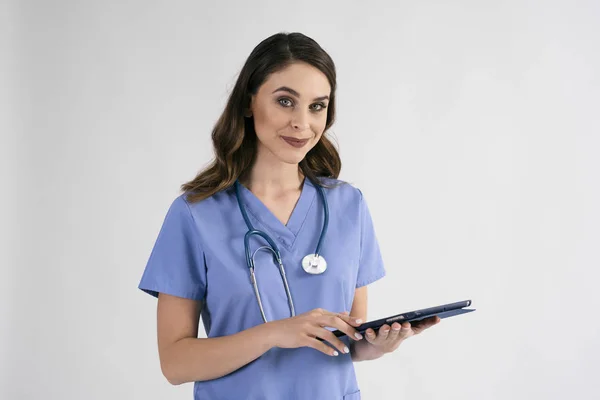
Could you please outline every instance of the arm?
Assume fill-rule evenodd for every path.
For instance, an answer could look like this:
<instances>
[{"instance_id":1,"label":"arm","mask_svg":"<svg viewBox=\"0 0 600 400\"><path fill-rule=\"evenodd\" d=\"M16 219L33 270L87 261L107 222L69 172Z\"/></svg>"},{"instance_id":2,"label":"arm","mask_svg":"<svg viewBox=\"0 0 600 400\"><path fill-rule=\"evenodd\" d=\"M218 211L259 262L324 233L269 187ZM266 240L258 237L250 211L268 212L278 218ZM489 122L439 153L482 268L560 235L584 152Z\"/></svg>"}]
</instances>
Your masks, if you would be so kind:
<instances>
[{"instance_id":1,"label":"arm","mask_svg":"<svg viewBox=\"0 0 600 400\"><path fill-rule=\"evenodd\" d=\"M168 295L160 293L158 301L158 344L161 369L168 381L172 384L215 379L226 375L253 361L274 347L287 348L311 347L329 356L337 355L335 350L317 338L329 341L342 353L346 345L325 327L333 327L343 331L352 338L356 333L355 329L344 321L338 314L320 309L316 309L294 317L261 324L232 335L213 338L197 338L200 312L202 306L201 302Z\"/></svg>"},{"instance_id":2,"label":"arm","mask_svg":"<svg viewBox=\"0 0 600 400\"><path fill-rule=\"evenodd\" d=\"M158 331L158 345L161 370L166 379L172 384L176 385L188 382L214 379L228 374L251 362L259 357L274 346L269 327L265 323L233 335L216 338L197 338L200 312L202 304L196 301L168 295L160 293L158 301L157 317Z\"/></svg>"}]
</instances>

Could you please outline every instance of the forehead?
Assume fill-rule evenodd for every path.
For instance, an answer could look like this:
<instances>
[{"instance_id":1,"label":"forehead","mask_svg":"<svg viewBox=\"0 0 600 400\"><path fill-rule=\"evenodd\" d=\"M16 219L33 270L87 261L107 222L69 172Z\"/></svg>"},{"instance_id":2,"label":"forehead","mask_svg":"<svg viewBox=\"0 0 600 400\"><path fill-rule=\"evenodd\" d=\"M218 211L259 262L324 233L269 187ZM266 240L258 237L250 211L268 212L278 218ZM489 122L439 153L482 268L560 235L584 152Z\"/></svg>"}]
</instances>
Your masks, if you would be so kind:
<instances>
[{"instance_id":1,"label":"forehead","mask_svg":"<svg viewBox=\"0 0 600 400\"><path fill-rule=\"evenodd\" d=\"M293 63L285 68L270 75L259 89L259 93L270 94L275 90L282 86L286 86L298 92L302 98L312 98L321 96L330 95L330 85L326 75L316 68L306 63Z\"/></svg>"}]
</instances>

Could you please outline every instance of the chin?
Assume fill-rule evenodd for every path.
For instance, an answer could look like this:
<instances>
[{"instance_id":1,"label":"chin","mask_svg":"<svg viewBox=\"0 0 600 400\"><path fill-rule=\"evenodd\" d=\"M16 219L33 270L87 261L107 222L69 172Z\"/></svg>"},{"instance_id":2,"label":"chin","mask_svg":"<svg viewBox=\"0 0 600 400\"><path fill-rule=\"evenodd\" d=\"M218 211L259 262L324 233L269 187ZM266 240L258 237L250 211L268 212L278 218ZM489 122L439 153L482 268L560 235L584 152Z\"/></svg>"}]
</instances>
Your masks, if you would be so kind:
<instances>
[{"instance_id":1,"label":"chin","mask_svg":"<svg viewBox=\"0 0 600 400\"><path fill-rule=\"evenodd\" d=\"M278 158L284 163L292 165L297 164L298 164L304 159L305 155L306 154L291 155L287 154L289 155L280 155Z\"/></svg>"},{"instance_id":2,"label":"chin","mask_svg":"<svg viewBox=\"0 0 600 400\"><path fill-rule=\"evenodd\" d=\"M276 155L278 159L287 164L299 164L305 157L307 153L306 151L294 151L285 150L279 151Z\"/></svg>"}]
</instances>

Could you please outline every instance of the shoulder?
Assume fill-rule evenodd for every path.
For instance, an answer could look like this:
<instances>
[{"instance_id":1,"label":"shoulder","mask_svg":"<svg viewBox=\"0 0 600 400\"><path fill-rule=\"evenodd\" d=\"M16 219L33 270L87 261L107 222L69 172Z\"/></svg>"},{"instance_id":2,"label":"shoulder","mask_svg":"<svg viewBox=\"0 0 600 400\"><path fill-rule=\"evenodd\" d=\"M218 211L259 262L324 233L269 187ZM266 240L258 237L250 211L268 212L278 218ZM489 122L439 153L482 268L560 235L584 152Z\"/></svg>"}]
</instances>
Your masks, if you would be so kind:
<instances>
[{"instance_id":1,"label":"shoulder","mask_svg":"<svg viewBox=\"0 0 600 400\"><path fill-rule=\"evenodd\" d=\"M356 186L349 182L338 179L320 177L319 180L324 188L328 198L345 205L352 207L359 207L363 201L363 192Z\"/></svg>"},{"instance_id":2,"label":"shoulder","mask_svg":"<svg viewBox=\"0 0 600 400\"><path fill-rule=\"evenodd\" d=\"M166 213L164 217L164 224L171 226L183 226L188 224L195 219L192 205L187 201L185 194L180 194L170 200L168 204Z\"/></svg>"},{"instance_id":3,"label":"shoulder","mask_svg":"<svg viewBox=\"0 0 600 400\"><path fill-rule=\"evenodd\" d=\"M184 217L189 216L190 212L189 202L188 204L185 194L181 194L172 199L167 212L167 216L174 217Z\"/></svg>"},{"instance_id":4,"label":"shoulder","mask_svg":"<svg viewBox=\"0 0 600 400\"><path fill-rule=\"evenodd\" d=\"M223 226L223 221L227 219L238 207L234 188L230 187L215 193L207 197L199 199L195 197L189 192L185 192L181 194L174 200L173 205L177 208L188 213L188 217L192 219L197 225L199 229L204 226L213 226L212 224L219 226Z\"/></svg>"},{"instance_id":5,"label":"shoulder","mask_svg":"<svg viewBox=\"0 0 600 400\"><path fill-rule=\"evenodd\" d=\"M211 209L220 205L228 199L235 197L234 189L232 185L231 187L221 190L207 197L203 197L189 191L184 192L177 197L174 201L184 204L192 210L203 209Z\"/></svg>"}]
</instances>

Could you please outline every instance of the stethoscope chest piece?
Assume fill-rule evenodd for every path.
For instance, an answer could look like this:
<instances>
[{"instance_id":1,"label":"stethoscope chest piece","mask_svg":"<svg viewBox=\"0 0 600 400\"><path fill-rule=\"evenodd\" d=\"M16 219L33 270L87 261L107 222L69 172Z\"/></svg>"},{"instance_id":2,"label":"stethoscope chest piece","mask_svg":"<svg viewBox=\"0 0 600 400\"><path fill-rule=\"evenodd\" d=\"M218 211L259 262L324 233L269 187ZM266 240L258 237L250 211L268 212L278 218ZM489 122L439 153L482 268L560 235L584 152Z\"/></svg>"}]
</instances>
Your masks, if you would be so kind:
<instances>
[{"instance_id":1,"label":"stethoscope chest piece","mask_svg":"<svg viewBox=\"0 0 600 400\"><path fill-rule=\"evenodd\" d=\"M313 254L309 254L304 257L302 261L302 266L305 272L312 274L322 274L327 268L327 263L325 259L320 255Z\"/></svg>"}]
</instances>

